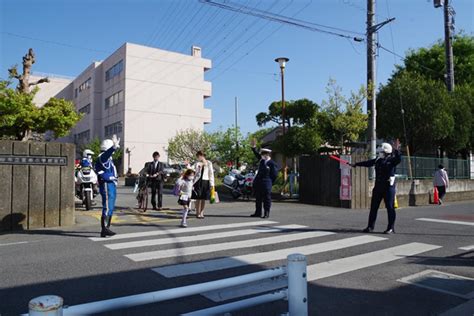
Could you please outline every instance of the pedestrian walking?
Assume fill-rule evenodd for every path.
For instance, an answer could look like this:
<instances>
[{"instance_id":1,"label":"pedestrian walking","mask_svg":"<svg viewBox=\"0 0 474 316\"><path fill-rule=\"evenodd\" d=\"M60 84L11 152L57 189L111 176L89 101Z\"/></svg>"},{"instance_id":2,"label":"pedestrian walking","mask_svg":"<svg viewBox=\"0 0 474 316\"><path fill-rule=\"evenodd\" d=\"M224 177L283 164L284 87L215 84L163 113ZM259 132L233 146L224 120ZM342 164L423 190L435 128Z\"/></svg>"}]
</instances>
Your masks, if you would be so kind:
<instances>
[{"instance_id":1,"label":"pedestrian walking","mask_svg":"<svg viewBox=\"0 0 474 316\"><path fill-rule=\"evenodd\" d=\"M187 216L189 212L189 208L191 199L193 192L195 173L192 169L187 169L181 178L177 180L177 185L179 193L178 204L182 205L183 207L181 224L180 226L184 228L187 227Z\"/></svg>"},{"instance_id":2,"label":"pedestrian walking","mask_svg":"<svg viewBox=\"0 0 474 316\"><path fill-rule=\"evenodd\" d=\"M441 205L446 193L446 189L448 188L449 184L449 180L447 172L442 164L440 164L437 171L435 172L433 182L434 186L437 188L439 196L439 200L438 204Z\"/></svg>"},{"instance_id":3,"label":"pedestrian walking","mask_svg":"<svg viewBox=\"0 0 474 316\"><path fill-rule=\"evenodd\" d=\"M98 157L95 166L96 172L98 175L99 189L102 199L101 233L101 237L111 236L116 235L110 228L112 218L115 208L117 177L117 171L112 158L113 153L120 147L120 139L115 135L113 135L112 139L106 139L102 141L100 148L101 152Z\"/></svg>"},{"instance_id":4,"label":"pedestrian walking","mask_svg":"<svg viewBox=\"0 0 474 316\"><path fill-rule=\"evenodd\" d=\"M147 170L146 172L149 183L151 190L151 203L154 210L162 210L163 192L164 172L164 168L163 164L159 160L160 156L159 152L155 151L152 156L153 160L147 164ZM158 197L158 203L156 202Z\"/></svg>"},{"instance_id":5,"label":"pedestrian walking","mask_svg":"<svg viewBox=\"0 0 474 316\"><path fill-rule=\"evenodd\" d=\"M394 145L395 149L389 143L382 143L380 148L378 148L378 157L370 160L356 163L350 165L353 167L361 166L366 167L370 167L375 166L376 177L375 184L372 194L370 211L368 225L363 231L365 233L371 233L374 229L379 207L382 199L385 201L388 217L388 224L387 229L383 232L386 234L391 234L395 233L394 226L395 226L396 214L394 206L394 202L396 189L395 182L395 173L396 167L401 161L401 154L399 150L400 142L397 140Z\"/></svg>"},{"instance_id":6,"label":"pedestrian walking","mask_svg":"<svg viewBox=\"0 0 474 316\"><path fill-rule=\"evenodd\" d=\"M195 173L194 188L192 198L195 202L196 213L196 217L200 219L204 219L204 214L205 202L210 199L210 193L212 188L213 190L215 186L214 171L212 163L206 159L206 155L201 151L197 151L196 156L198 161L195 166Z\"/></svg>"},{"instance_id":7,"label":"pedestrian walking","mask_svg":"<svg viewBox=\"0 0 474 316\"><path fill-rule=\"evenodd\" d=\"M269 218L271 206L271 199L272 187L278 175L278 168L276 163L271 158L271 150L263 147L259 152L256 148L256 141L254 138L251 143L253 152L259 161L258 171L253 183L256 200L255 212L249 216L256 217ZM264 210L264 214L262 217L262 203Z\"/></svg>"}]
</instances>

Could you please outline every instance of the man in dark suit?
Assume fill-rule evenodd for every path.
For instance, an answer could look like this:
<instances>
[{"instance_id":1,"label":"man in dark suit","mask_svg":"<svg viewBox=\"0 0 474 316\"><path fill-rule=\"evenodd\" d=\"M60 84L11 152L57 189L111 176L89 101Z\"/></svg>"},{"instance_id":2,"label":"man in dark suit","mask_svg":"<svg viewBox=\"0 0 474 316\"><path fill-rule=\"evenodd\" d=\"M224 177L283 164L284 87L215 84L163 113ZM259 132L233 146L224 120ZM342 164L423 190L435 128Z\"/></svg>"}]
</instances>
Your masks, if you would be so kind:
<instances>
[{"instance_id":1,"label":"man in dark suit","mask_svg":"<svg viewBox=\"0 0 474 316\"><path fill-rule=\"evenodd\" d=\"M276 179L278 174L278 168L276 163L271 158L271 150L263 148L259 151L256 148L256 141L252 140L252 150L259 161L258 171L253 183L253 187L255 192L256 202L256 209L254 214L250 215L252 217L256 217L269 218L271 205L271 198L272 186ZM263 202L264 214L262 217L262 204Z\"/></svg>"},{"instance_id":2,"label":"man in dark suit","mask_svg":"<svg viewBox=\"0 0 474 316\"><path fill-rule=\"evenodd\" d=\"M163 165L159 160L160 154L157 152L153 152L153 160L147 164L146 174L147 174L149 186L151 187L151 202L154 210L162 210L162 197L164 176ZM158 204L157 206L156 199L156 195L158 195Z\"/></svg>"}]
</instances>

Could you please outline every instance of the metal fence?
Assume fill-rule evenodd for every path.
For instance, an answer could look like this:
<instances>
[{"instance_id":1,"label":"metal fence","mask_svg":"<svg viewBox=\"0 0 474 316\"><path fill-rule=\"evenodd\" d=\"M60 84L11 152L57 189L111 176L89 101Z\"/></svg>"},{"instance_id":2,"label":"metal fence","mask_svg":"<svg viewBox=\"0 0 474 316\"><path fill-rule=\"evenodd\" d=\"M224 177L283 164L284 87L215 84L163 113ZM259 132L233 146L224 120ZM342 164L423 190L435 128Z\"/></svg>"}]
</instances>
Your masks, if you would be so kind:
<instances>
[{"instance_id":1,"label":"metal fence","mask_svg":"<svg viewBox=\"0 0 474 316\"><path fill-rule=\"evenodd\" d=\"M39 316L87 315L114 311L147 304L156 303L181 298L236 286L240 286L269 279L273 282L278 282L279 277L284 278L286 285L278 286L279 290L258 296L191 312L183 315L213 315L231 312L262 304L283 300L288 300L288 316L308 316L307 277L307 261L305 256L301 254L292 254L287 257L287 265L262 271L219 280L163 290L104 300L72 306L63 307L63 300L60 296L50 295L38 297L29 302L29 313L22 315Z\"/></svg>"},{"instance_id":2,"label":"metal fence","mask_svg":"<svg viewBox=\"0 0 474 316\"><path fill-rule=\"evenodd\" d=\"M434 173L438 169L438 165L442 164L448 173L450 179L470 179L470 165L469 160L428 157L418 157L414 156L410 157L412 170L414 179L428 179L433 178ZM404 156L403 155L401 164L397 168L396 172L398 177L408 179L409 177L409 170L408 157Z\"/></svg>"}]
</instances>

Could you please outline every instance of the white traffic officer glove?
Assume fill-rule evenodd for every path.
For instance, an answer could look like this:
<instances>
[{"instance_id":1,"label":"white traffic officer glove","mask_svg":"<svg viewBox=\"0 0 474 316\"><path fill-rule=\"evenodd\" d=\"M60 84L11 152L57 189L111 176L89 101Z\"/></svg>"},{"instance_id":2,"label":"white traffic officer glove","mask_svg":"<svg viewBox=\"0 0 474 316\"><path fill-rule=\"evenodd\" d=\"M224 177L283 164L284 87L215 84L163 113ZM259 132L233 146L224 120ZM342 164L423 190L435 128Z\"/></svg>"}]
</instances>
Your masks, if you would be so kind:
<instances>
[{"instance_id":1,"label":"white traffic officer glove","mask_svg":"<svg viewBox=\"0 0 474 316\"><path fill-rule=\"evenodd\" d=\"M112 140L114 149L120 148L120 138L116 137L118 136L114 134L112 137Z\"/></svg>"}]
</instances>

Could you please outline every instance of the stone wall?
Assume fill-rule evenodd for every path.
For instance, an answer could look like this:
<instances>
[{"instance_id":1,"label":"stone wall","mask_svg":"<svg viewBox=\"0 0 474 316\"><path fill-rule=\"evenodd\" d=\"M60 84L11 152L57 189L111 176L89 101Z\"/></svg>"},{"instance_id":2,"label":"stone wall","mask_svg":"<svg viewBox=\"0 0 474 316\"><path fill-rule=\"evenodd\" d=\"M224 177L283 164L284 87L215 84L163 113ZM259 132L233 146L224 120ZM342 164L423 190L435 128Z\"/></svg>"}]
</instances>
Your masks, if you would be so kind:
<instances>
[{"instance_id":1,"label":"stone wall","mask_svg":"<svg viewBox=\"0 0 474 316\"><path fill-rule=\"evenodd\" d=\"M0 140L0 230L15 230L72 225L74 224L74 168L75 148L74 144L59 143L25 142Z\"/></svg>"},{"instance_id":2,"label":"stone wall","mask_svg":"<svg viewBox=\"0 0 474 316\"><path fill-rule=\"evenodd\" d=\"M430 178L426 180L397 180L397 199L400 207L426 205L432 203L433 195L433 182ZM474 200L474 180L466 179L462 180L458 179L456 180L450 180L450 184L447 191L444 201L449 202L457 201ZM373 181L370 181L371 189L373 186ZM369 195L371 195L371 191L369 191Z\"/></svg>"}]
</instances>

